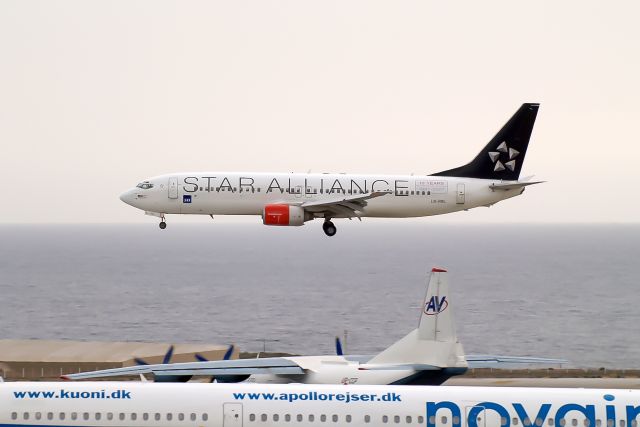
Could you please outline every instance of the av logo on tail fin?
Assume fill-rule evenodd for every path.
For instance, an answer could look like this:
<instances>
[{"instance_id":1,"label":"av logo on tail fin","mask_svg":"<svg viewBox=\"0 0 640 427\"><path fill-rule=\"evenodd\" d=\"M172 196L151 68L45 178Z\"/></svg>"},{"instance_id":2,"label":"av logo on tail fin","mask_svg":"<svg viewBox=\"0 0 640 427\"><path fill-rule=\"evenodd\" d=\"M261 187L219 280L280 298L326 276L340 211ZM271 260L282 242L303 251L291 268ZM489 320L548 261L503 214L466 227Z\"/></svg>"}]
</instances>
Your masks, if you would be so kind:
<instances>
[{"instance_id":1,"label":"av logo on tail fin","mask_svg":"<svg viewBox=\"0 0 640 427\"><path fill-rule=\"evenodd\" d=\"M425 315L435 315L440 313L445 310L448 306L447 296L438 297L437 295L430 298L425 305L424 310Z\"/></svg>"}]
</instances>

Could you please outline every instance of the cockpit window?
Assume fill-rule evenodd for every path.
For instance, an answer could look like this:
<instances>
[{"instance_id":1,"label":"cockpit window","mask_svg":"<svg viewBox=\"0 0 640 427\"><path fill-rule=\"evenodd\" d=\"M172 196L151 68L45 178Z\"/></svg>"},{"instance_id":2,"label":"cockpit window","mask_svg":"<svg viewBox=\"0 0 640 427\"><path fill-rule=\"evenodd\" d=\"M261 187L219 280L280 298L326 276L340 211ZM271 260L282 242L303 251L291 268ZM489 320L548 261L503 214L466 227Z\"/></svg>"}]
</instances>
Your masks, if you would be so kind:
<instances>
[{"instance_id":1,"label":"cockpit window","mask_svg":"<svg viewBox=\"0 0 640 427\"><path fill-rule=\"evenodd\" d=\"M141 183L140 183L135 187L143 189L148 189L153 188L153 184L148 182L149 181L145 181Z\"/></svg>"}]
</instances>

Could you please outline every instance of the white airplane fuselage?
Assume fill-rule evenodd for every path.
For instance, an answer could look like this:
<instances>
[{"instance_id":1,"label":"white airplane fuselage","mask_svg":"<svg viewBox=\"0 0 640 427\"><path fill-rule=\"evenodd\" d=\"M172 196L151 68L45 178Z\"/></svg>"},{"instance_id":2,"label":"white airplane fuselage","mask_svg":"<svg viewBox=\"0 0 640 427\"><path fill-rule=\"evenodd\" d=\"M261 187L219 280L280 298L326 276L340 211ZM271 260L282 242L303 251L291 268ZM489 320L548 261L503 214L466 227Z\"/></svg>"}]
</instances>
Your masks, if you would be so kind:
<instances>
[{"instance_id":1,"label":"white airplane fuselage","mask_svg":"<svg viewBox=\"0 0 640 427\"><path fill-rule=\"evenodd\" d=\"M163 175L144 181L121 195L121 201L161 218L160 228L166 228L165 214L220 215L262 215L264 225L298 226L316 218L324 218L323 230L329 236L335 235L337 229L330 219L373 217L402 218L438 215L494 204L502 200L521 194L526 186L535 183L518 181L538 110L539 104L525 102L472 161L462 166L428 175L374 175L315 173L196 172Z\"/></svg>"},{"instance_id":2,"label":"white airplane fuselage","mask_svg":"<svg viewBox=\"0 0 640 427\"><path fill-rule=\"evenodd\" d=\"M565 426L596 427L615 426L636 427L640 413L640 390L520 388L372 386L306 385L208 384L204 383L164 384L137 382L90 382L76 383L18 382L0 384L0 426L136 426L265 427L288 426L311 427L321 425L386 426L469 427Z\"/></svg>"},{"instance_id":3,"label":"white airplane fuselage","mask_svg":"<svg viewBox=\"0 0 640 427\"><path fill-rule=\"evenodd\" d=\"M522 194L522 189L504 190L493 190L490 185L504 183L500 180L406 175L299 174L254 173L195 172L163 175L145 180L152 188L132 188L121 195L121 200L130 205L150 213L165 214L222 215L262 215L265 206L282 204L295 206L310 202L329 202L372 192L390 192L385 195L369 199L358 216L368 217L404 218L437 215L489 205ZM333 214L333 218L349 217L354 215ZM313 217L325 217L323 213Z\"/></svg>"}]
</instances>

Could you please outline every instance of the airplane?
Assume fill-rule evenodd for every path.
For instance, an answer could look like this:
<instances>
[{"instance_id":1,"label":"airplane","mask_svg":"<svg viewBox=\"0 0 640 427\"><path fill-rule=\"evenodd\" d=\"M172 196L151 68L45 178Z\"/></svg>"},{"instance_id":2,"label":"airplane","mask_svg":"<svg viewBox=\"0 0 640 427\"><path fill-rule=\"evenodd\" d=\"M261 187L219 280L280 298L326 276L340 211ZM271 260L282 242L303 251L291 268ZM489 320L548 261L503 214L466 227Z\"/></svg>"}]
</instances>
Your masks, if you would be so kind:
<instances>
[{"instance_id":1,"label":"airplane","mask_svg":"<svg viewBox=\"0 0 640 427\"><path fill-rule=\"evenodd\" d=\"M640 390L560 388L471 387L467 386L417 387L401 386L281 384L277 385L245 384L156 384L149 382L95 382L73 383L47 382L6 382L0 384L0 427L30 426L57 427L89 426L122 427L126 426L155 427L178 426L223 427L312 427L320 425L366 427L374 426L483 427L555 426L560 427L637 427L640 416Z\"/></svg>"},{"instance_id":2,"label":"airplane","mask_svg":"<svg viewBox=\"0 0 640 427\"><path fill-rule=\"evenodd\" d=\"M332 220L339 218L360 219L367 217L402 218L438 215L484 206L488 207L500 201L522 194L526 187L543 181L531 181L530 177L520 180L520 174L539 107L537 103L524 103L477 156L466 165L428 175L382 175L311 173L200 172L193 172L169 174L146 179L119 197L123 202L160 219L159 228L166 229L165 215L170 214L213 215L260 215L265 226L300 226L316 218L323 218L323 230L327 236L334 236L337 230Z\"/></svg>"},{"instance_id":3,"label":"airplane","mask_svg":"<svg viewBox=\"0 0 640 427\"><path fill-rule=\"evenodd\" d=\"M326 384L378 384L439 385L451 377L465 373L468 368L511 368L531 364L560 365L568 362L561 359L480 355L465 355L462 345L458 340L453 315L453 304L449 291L447 271L440 268L433 268L427 286L426 295L421 306L418 327L379 354L371 356L343 355L340 343L336 341L337 355L277 357L258 359L244 359L143 365L63 375L63 379L76 380L119 376L152 374L156 382L188 381L193 377L210 377L217 382L291 383Z\"/></svg>"}]
</instances>

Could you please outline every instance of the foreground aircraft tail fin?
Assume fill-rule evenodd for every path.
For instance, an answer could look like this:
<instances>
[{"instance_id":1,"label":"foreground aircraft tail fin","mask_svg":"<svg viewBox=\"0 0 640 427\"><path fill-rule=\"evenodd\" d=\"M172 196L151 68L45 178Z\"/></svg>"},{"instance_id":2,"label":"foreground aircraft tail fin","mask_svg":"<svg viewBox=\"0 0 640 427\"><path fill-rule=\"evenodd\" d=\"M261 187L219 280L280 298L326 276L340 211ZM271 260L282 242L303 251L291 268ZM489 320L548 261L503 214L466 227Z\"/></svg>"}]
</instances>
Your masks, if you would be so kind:
<instances>
[{"instance_id":1,"label":"foreground aircraft tail fin","mask_svg":"<svg viewBox=\"0 0 640 427\"><path fill-rule=\"evenodd\" d=\"M525 103L518 110L477 156L469 163L463 166L437 173L432 176L448 176L487 179L518 180L524 160L539 107L538 103Z\"/></svg>"},{"instance_id":2,"label":"foreground aircraft tail fin","mask_svg":"<svg viewBox=\"0 0 640 427\"><path fill-rule=\"evenodd\" d=\"M467 367L462 345L458 341L456 333L449 291L447 272L442 269L434 268L432 270L424 302L421 307L421 314L418 327L401 339L371 359L367 365L372 365L380 363L391 364L418 364L431 365L437 367Z\"/></svg>"}]
</instances>

